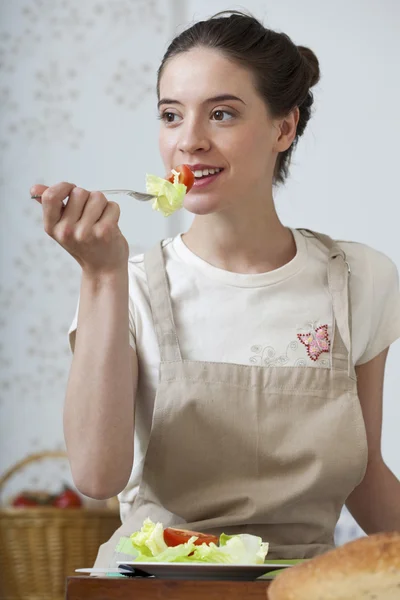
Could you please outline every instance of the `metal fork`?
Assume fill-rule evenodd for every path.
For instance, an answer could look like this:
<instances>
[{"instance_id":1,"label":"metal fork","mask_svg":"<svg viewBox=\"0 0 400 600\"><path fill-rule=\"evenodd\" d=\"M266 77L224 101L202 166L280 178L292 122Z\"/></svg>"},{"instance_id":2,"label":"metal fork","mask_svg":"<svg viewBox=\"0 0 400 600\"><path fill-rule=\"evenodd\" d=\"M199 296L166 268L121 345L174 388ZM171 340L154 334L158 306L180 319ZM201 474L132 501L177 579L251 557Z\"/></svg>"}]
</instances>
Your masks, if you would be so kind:
<instances>
[{"instance_id":1,"label":"metal fork","mask_svg":"<svg viewBox=\"0 0 400 600\"><path fill-rule=\"evenodd\" d=\"M151 200L155 198L153 195L145 193L138 192L133 190L125 189L113 189L109 190L99 190L105 194L124 194L134 198L140 201L147 201ZM42 195L35 195L30 197L37 200L41 199Z\"/></svg>"}]
</instances>

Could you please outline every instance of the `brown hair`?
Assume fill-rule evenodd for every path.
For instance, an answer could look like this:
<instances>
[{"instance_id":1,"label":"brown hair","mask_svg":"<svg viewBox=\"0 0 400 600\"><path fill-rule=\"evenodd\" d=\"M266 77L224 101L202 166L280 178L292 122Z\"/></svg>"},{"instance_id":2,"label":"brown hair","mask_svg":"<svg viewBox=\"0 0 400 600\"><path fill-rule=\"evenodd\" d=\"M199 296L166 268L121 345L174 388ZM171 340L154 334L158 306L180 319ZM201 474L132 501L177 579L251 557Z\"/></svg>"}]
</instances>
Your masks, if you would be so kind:
<instances>
[{"instance_id":1,"label":"brown hair","mask_svg":"<svg viewBox=\"0 0 400 600\"><path fill-rule=\"evenodd\" d=\"M167 61L179 54L197 47L213 48L222 52L226 57L251 70L255 77L256 88L265 101L272 118L284 117L298 106L300 115L295 138L290 148L278 155L274 176L274 184L283 183L287 177L292 153L310 118L313 101L313 95L310 90L320 79L319 62L313 51L303 46L296 46L286 34L267 29L254 17L238 11L223 11L204 21L198 22L181 33L171 42L163 58L157 74L157 92L159 97L160 80Z\"/></svg>"}]
</instances>

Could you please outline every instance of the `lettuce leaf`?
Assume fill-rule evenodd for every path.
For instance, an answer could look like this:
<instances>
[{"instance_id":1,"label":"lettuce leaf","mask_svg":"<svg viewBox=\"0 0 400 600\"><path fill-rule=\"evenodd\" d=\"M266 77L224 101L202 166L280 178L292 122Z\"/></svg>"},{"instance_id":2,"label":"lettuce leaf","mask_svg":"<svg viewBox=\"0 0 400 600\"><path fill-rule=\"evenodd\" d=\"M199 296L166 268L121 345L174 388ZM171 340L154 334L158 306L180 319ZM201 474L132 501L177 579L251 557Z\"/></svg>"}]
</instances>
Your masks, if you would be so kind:
<instances>
[{"instance_id":1,"label":"lettuce leaf","mask_svg":"<svg viewBox=\"0 0 400 600\"><path fill-rule=\"evenodd\" d=\"M156 175L146 174L146 187L147 193L154 195L155 199L153 203L153 209L159 211L165 216L169 216L182 207L187 187L183 184L179 182L179 173L173 171L174 175L174 184Z\"/></svg>"},{"instance_id":2,"label":"lettuce leaf","mask_svg":"<svg viewBox=\"0 0 400 600\"><path fill-rule=\"evenodd\" d=\"M133 533L130 537L133 547L138 552L140 556L150 557L157 556L168 548L164 540L163 527L161 523L153 523L148 517L144 522L140 531Z\"/></svg>"},{"instance_id":3,"label":"lettuce leaf","mask_svg":"<svg viewBox=\"0 0 400 600\"><path fill-rule=\"evenodd\" d=\"M248 534L243 534L228 536L225 534L221 534L219 543L221 548L227 552L230 556L235 557L235 562L238 564L263 564L269 549L269 543L262 543L262 538L260 537Z\"/></svg>"},{"instance_id":4,"label":"lettuce leaf","mask_svg":"<svg viewBox=\"0 0 400 600\"><path fill-rule=\"evenodd\" d=\"M198 546L193 545L197 537L193 537L187 542L174 547L168 547L162 552L151 557L142 554L132 560L136 562L194 562L192 554Z\"/></svg>"}]
</instances>

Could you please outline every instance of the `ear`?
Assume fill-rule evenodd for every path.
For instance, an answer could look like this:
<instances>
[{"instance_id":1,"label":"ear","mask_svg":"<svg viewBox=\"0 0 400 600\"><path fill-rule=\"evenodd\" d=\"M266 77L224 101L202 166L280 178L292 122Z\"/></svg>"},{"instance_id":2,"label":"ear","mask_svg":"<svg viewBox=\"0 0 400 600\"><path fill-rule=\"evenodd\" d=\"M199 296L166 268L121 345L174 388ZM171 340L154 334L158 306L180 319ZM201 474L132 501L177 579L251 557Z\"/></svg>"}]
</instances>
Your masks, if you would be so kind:
<instances>
[{"instance_id":1,"label":"ear","mask_svg":"<svg viewBox=\"0 0 400 600\"><path fill-rule=\"evenodd\" d=\"M275 122L276 137L274 143L274 151L279 152L285 152L291 145L296 135L297 125L299 120L300 112L298 106L289 113L289 114Z\"/></svg>"}]
</instances>

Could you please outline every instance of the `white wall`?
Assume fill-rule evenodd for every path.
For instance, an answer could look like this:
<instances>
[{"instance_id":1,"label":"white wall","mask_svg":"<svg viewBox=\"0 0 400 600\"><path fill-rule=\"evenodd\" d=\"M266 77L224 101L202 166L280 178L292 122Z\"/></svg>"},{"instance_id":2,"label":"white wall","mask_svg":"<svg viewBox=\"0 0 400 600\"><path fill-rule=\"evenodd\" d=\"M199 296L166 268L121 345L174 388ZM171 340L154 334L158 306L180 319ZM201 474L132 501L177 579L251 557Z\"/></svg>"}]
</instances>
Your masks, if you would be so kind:
<instances>
[{"instance_id":1,"label":"white wall","mask_svg":"<svg viewBox=\"0 0 400 600\"><path fill-rule=\"evenodd\" d=\"M118 0L68 0L14 1L1 3L0 59L2 63L0 136L0 472L30 452L62 446L62 403L70 359L66 333L73 314L79 287L79 271L73 260L42 233L39 206L29 199L29 187L35 182L51 183L67 179L87 188L122 187L143 188L145 172L163 172L157 149L157 128L154 87L156 70L167 43L176 28L223 9L244 7L219 0ZM319 2L315 0L246 1L246 7L270 27L287 32L297 44L309 45L321 60L322 80L315 92L316 112L296 152L289 182L277 195L277 205L283 221L292 226L305 226L342 238L365 242L389 254L400 267L396 176L398 167L399 112L400 2L393 0ZM182 214L167 220L131 199L121 198L121 228L135 249L142 249L190 224L190 216ZM400 477L400 456L398 439L400 370L396 367L400 357L400 344L396 344L389 355L384 407L383 450L387 463ZM35 482L40 470L29 469L7 487L7 494ZM57 480L46 469L47 485Z\"/></svg>"}]
</instances>

